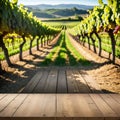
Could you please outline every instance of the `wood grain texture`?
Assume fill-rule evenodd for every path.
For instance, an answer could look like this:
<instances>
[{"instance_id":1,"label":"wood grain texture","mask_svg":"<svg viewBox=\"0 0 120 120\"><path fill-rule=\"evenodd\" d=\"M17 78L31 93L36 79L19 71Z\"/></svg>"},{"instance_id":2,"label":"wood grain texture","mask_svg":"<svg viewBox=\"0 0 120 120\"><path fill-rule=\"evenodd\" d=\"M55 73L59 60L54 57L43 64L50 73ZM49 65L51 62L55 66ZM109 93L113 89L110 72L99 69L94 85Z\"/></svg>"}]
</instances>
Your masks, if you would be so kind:
<instances>
[{"instance_id":1,"label":"wood grain texture","mask_svg":"<svg viewBox=\"0 0 120 120\"><path fill-rule=\"evenodd\" d=\"M117 117L118 116L115 111L112 110L111 105L109 106L102 97L98 94L90 94L91 97L97 106L100 110L104 116L113 117Z\"/></svg>"},{"instance_id":2,"label":"wood grain texture","mask_svg":"<svg viewBox=\"0 0 120 120\"><path fill-rule=\"evenodd\" d=\"M58 72L58 76L57 89L57 93L67 93L67 85L66 72L64 69L60 69Z\"/></svg>"},{"instance_id":3,"label":"wood grain texture","mask_svg":"<svg viewBox=\"0 0 120 120\"><path fill-rule=\"evenodd\" d=\"M0 100L0 112L4 110L8 105L9 103L10 105L10 102L16 98L17 94L8 94L8 95L4 97L4 98Z\"/></svg>"},{"instance_id":4,"label":"wood grain texture","mask_svg":"<svg viewBox=\"0 0 120 120\"><path fill-rule=\"evenodd\" d=\"M92 117L96 116L97 117L101 117L103 116L101 112L97 107L93 100L92 100L88 94L80 94L82 95L76 94L68 94L64 95L60 94L62 95L57 95L57 101L58 99L57 106L57 116L60 117L64 116L65 117L75 117L73 116L80 117Z\"/></svg>"},{"instance_id":5,"label":"wood grain texture","mask_svg":"<svg viewBox=\"0 0 120 120\"><path fill-rule=\"evenodd\" d=\"M49 93L56 93L56 91L57 87L56 89L57 83L57 75L58 73L56 72L59 72L54 69L52 69L49 73L45 86L44 91L42 92Z\"/></svg>"},{"instance_id":6,"label":"wood grain texture","mask_svg":"<svg viewBox=\"0 0 120 120\"><path fill-rule=\"evenodd\" d=\"M44 68L44 67L37 73L33 76L33 77L25 87L23 91L21 92L26 93L102 93L102 91L99 87L94 79L89 76L86 72L81 72L77 67L77 69L70 67L54 67L54 66L52 67Z\"/></svg>"},{"instance_id":7,"label":"wood grain texture","mask_svg":"<svg viewBox=\"0 0 120 120\"><path fill-rule=\"evenodd\" d=\"M35 88L34 88L33 92L36 93L43 93L44 91L44 90L46 83L49 73L49 69L45 70L44 69L42 76L41 80L40 80Z\"/></svg>"},{"instance_id":8,"label":"wood grain texture","mask_svg":"<svg viewBox=\"0 0 120 120\"><path fill-rule=\"evenodd\" d=\"M42 76L42 71L38 71L40 72L37 72L33 78L32 78L23 91L23 92L27 93L31 93L39 82Z\"/></svg>"},{"instance_id":9,"label":"wood grain texture","mask_svg":"<svg viewBox=\"0 0 120 120\"><path fill-rule=\"evenodd\" d=\"M13 116L16 117L54 117L56 112L55 111L55 95L49 94L45 95L47 94L30 94L19 108L14 114Z\"/></svg>"},{"instance_id":10,"label":"wood grain texture","mask_svg":"<svg viewBox=\"0 0 120 120\"><path fill-rule=\"evenodd\" d=\"M4 96L0 101L0 120L120 120L120 105L119 101L120 95L114 94L8 94L5 96L1 93L0 96Z\"/></svg>"},{"instance_id":11,"label":"wood grain texture","mask_svg":"<svg viewBox=\"0 0 120 120\"><path fill-rule=\"evenodd\" d=\"M12 117L15 112L23 102L24 100L27 96L27 94L21 94L23 95L19 95L14 99L13 99L10 103L4 110L0 112L0 116L3 116L4 118L4 116L8 117Z\"/></svg>"}]
</instances>

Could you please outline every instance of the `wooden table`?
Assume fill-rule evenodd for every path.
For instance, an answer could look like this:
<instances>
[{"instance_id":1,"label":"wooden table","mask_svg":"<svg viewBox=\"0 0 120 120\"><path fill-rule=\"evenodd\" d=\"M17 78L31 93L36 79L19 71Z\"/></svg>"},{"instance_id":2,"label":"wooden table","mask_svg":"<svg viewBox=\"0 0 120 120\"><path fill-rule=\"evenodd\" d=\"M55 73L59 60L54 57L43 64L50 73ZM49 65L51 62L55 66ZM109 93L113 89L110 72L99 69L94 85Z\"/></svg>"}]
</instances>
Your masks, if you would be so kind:
<instances>
[{"instance_id":1,"label":"wooden table","mask_svg":"<svg viewBox=\"0 0 120 120\"><path fill-rule=\"evenodd\" d=\"M0 94L0 120L120 120L120 95L118 94Z\"/></svg>"}]
</instances>

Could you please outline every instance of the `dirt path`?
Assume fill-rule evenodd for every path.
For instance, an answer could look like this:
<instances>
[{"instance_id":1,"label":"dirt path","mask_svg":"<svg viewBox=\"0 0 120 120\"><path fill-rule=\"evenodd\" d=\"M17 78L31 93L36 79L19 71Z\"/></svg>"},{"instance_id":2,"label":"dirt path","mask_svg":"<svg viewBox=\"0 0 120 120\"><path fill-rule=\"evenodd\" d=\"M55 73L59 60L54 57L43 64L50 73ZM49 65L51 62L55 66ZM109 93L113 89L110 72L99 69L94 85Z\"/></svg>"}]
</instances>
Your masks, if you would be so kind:
<instances>
[{"instance_id":1,"label":"dirt path","mask_svg":"<svg viewBox=\"0 0 120 120\"><path fill-rule=\"evenodd\" d=\"M73 39L71 36L69 36L70 40L72 43L81 54L88 60L92 62L92 66L88 66L86 69L87 73L93 77L99 85L101 89L105 92L107 92L120 93L120 66L118 65L116 65L110 64L107 58L103 57L102 58L97 55L91 51L79 44L74 40ZM105 56L104 54L103 56Z\"/></svg>"},{"instance_id":2,"label":"dirt path","mask_svg":"<svg viewBox=\"0 0 120 120\"><path fill-rule=\"evenodd\" d=\"M58 38L59 38L60 34L53 40L52 40L50 44L45 46L45 47L39 49L41 50L37 51L33 48L33 55L28 55L24 57L24 61L16 61L15 65L12 67L7 67L6 65L6 68L7 72L1 75L0 76L0 93L12 93L21 92L23 88L28 82L36 73L40 68L39 63L44 60L45 56L50 53L52 49L57 42ZM26 52L23 54L26 54L27 50ZM18 56L17 54L16 56Z\"/></svg>"}]
</instances>

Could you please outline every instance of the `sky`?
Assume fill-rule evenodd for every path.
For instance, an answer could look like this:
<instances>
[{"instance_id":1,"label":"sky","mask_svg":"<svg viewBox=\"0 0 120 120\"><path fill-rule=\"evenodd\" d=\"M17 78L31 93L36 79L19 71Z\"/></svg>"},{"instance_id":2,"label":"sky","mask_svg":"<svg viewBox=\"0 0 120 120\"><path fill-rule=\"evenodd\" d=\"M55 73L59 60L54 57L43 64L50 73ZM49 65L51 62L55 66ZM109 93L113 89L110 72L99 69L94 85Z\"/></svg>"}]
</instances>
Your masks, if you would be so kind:
<instances>
[{"instance_id":1,"label":"sky","mask_svg":"<svg viewBox=\"0 0 120 120\"><path fill-rule=\"evenodd\" d=\"M44 4L53 4L51 5L60 4L76 4L89 5L98 5L98 0L18 0L18 4L31 5ZM105 2L108 0L103 0Z\"/></svg>"}]
</instances>

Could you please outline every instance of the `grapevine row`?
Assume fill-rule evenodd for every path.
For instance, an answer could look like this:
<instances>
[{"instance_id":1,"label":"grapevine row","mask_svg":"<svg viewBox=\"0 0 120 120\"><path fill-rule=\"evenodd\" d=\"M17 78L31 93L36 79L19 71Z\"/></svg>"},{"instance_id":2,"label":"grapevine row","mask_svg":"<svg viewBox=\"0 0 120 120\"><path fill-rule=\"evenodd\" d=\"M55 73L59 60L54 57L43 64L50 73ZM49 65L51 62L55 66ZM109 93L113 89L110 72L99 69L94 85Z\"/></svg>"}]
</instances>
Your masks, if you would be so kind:
<instances>
[{"instance_id":1,"label":"grapevine row","mask_svg":"<svg viewBox=\"0 0 120 120\"><path fill-rule=\"evenodd\" d=\"M21 61L22 59L22 55L23 47L26 42L27 38L31 39L30 44L30 54L32 53L31 49L32 47L32 43L35 38L37 39L37 49L39 46L39 39L40 41L40 38L42 43L42 39L45 38L49 39L54 37L54 36L60 32L60 30L50 27L44 24L34 16L33 15L33 14L28 12L28 11L23 5L17 6L17 0L12 0L11 2L8 0L0 0L0 47L1 47L3 51L7 62L9 66L12 64L9 58L8 50L6 46L5 47L5 42L4 38L7 36L10 36L7 34L16 34L16 36L21 37L22 37L23 41L22 42L19 46L20 52L19 57Z\"/></svg>"},{"instance_id":2,"label":"grapevine row","mask_svg":"<svg viewBox=\"0 0 120 120\"><path fill-rule=\"evenodd\" d=\"M112 62L115 63L115 49L116 41L115 36L119 34L120 26L120 0L108 0L108 4L104 4L102 0L99 0L99 6L96 6L92 9L94 10L89 11L89 16L83 20L80 24L74 27L70 32L73 33L75 32L75 35L78 40L82 40L83 42L86 38L88 39L88 43L90 43L90 39L91 40L93 44L94 51L96 54L95 39L93 37L94 34L98 39L99 43L98 48L99 48L99 52L98 55L101 56L102 48L102 41L99 35L100 32L107 32L111 40L112 56ZM90 45L89 46L90 48Z\"/></svg>"}]
</instances>

